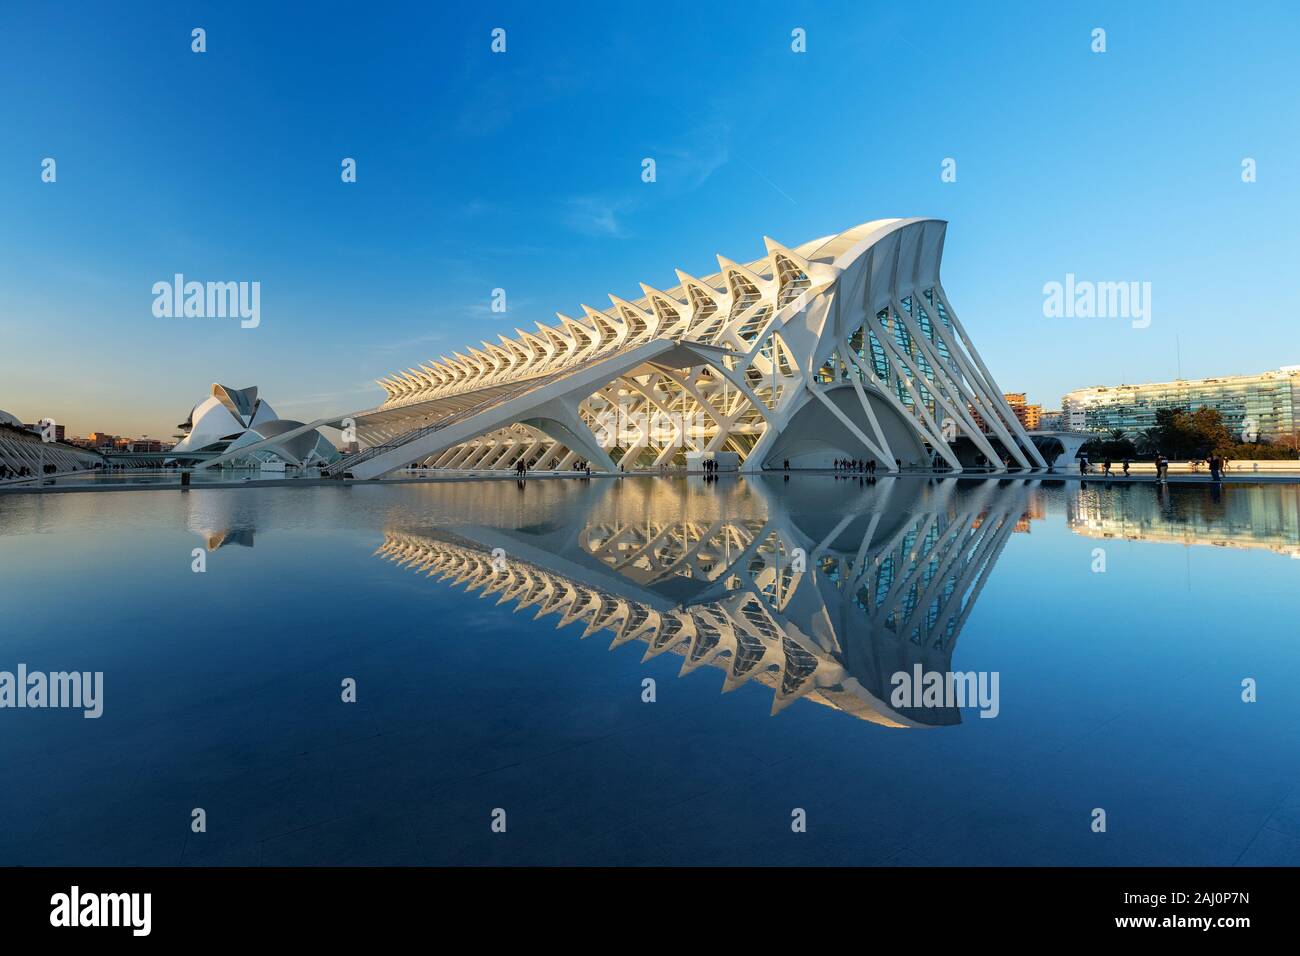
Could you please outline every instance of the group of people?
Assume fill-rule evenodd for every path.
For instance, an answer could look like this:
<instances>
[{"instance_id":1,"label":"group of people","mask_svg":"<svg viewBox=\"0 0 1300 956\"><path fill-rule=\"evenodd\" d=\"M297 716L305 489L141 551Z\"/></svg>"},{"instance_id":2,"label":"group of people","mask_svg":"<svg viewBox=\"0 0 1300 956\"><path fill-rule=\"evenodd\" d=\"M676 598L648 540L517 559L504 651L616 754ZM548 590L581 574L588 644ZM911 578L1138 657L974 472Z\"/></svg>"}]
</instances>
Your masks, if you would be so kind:
<instances>
[{"instance_id":1,"label":"group of people","mask_svg":"<svg viewBox=\"0 0 1300 956\"><path fill-rule=\"evenodd\" d=\"M707 483L715 482L719 480L720 465L718 461L711 459L704 459L701 463L704 474L703 480Z\"/></svg>"},{"instance_id":2,"label":"group of people","mask_svg":"<svg viewBox=\"0 0 1300 956\"><path fill-rule=\"evenodd\" d=\"M1212 481L1220 482L1227 463L1227 459L1213 452L1206 460L1209 467ZM1169 467L1169 459L1161 452L1157 451L1153 458L1157 482L1167 482ZM1113 461L1107 456L1102 463L1102 476L1112 477ZM1081 474L1087 475L1091 467L1087 455L1080 455L1079 464ZM1130 477L1131 459L1126 457L1121 461L1123 477Z\"/></svg>"},{"instance_id":3,"label":"group of people","mask_svg":"<svg viewBox=\"0 0 1300 956\"><path fill-rule=\"evenodd\" d=\"M836 459L834 463L835 471L843 471L868 474L874 476L876 472L877 464L875 460L848 459Z\"/></svg>"},{"instance_id":4,"label":"group of people","mask_svg":"<svg viewBox=\"0 0 1300 956\"><path fill-rule=\"evenodd\" d=\"M525 459L520 459L514 466L517 478L522 480L527 477L530 467L529 463ZM574 463L572 470L577 472L581 476L585 478L590 477L592 473L590 463L579 461ZM552 468L558 467L558 463Z\"/></svg>"},{"instance_id":5,"label":"group of people","mask_svg":"<svg viewBox=\"0 0 1300 956\"><path fill-rule=\"evenodd\" d=\"M1157 480L1163 481L1168 468L1168 462L1161 453L1157 453L1154 460L1156 466ZM1088 474L1091 466L1087 454L1079 456L1080 474ZM1105 457L1102 463L1102 474L1106 477L1112 476L1113 462L1110 457ZM1131 459L1126 457L1121 462L1124 477L1130 477Z\"/></svg>"},{"instance_id":6,"label":"group of people","mask_svg":"<svg viewBox=\"0 0 1300 956\"><path fill-rule=\"evenodd\" d=\"M1111 459L1108 457L1103 460L1102 468L1104 476L1111 477L1113 464ZM1130 473L1131 460L1125 457L1122 461L1123 476L1128 477ZM1082 474L1087 474L1088 464L1087 456L1083 456L1080 460L1080 469Z\"/></svg>"},{"instance_id":7,"label":"group of people","mask_svg":"<svg viewBox=\"0 0 1300 956\"><path fill-rule=\"evenodd\" d=\"M6 463L0 463L0 480L12 478L35 477L36 473L30 466L22 465L16 468L12 467ZM44 468L44 474L55 474L58 470L57 465L50 463L45 463ZM70 470L80 470L80 466L73 466Z\"/></svg>"}]
</instances>

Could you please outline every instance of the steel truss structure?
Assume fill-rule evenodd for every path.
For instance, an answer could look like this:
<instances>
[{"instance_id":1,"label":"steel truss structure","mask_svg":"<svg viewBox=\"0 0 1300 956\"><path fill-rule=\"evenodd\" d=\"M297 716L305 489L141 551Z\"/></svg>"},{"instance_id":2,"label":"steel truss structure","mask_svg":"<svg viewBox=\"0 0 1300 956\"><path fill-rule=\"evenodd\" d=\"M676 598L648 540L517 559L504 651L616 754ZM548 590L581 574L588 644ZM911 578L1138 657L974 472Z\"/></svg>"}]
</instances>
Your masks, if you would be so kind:
<instances>
[{"instance_id":1,"label":"steel truss structure","mask_svg":"<svg viewBox=\"0 0 1300 956\"><path fill-rule=\"evenodd\" d=\"M388 397L379 407L311 424L354 428L361 450L332 466L332 472L370 479L407 466L454 470L569 469L583 463L601 471L639 471L687 465L697 456L733 453L742 470L831 467L837 459L873 460L885 472L942 464L956 473L973 466L993 471L1046 469L1047 462L1011 410L944 291L939 274L947 223L933 219L885 219L790 248L766 238L766 256L743 265L719 255L719 271L700 279L678 270L679 284L665 291L641 284L642 296L631 301L613 295L606 310L583 305L581 318L558 313L558 320L397 372L379 381Z\"/></svg>"}]
</instances>

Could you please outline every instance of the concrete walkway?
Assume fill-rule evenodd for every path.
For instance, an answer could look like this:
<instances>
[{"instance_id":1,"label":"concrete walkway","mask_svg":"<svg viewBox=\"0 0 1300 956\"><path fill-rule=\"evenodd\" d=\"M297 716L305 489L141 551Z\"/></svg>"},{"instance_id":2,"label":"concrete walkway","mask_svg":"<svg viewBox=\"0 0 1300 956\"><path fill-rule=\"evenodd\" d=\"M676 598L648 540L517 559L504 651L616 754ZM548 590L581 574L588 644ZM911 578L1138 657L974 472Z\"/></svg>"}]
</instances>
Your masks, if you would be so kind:
<instances>
[{"instance_id":1,"label":"concrete walkway","mask_svg":"<svg viewBox=\"0 0 1300 956\"><path fill-rule=\"evenodd\" d=\"M255 478L227 481L197 481L183 489L178 476L174 481L105 483L89 481L65 484L0 486L0 495L93 492L215 490L246 488L289 488L366 485L395 485L474 481L516 481L514 473L478 472L458 472L435 474L401 474L397 477L367 480L306 478L261 479ZM946 471L906 470L895 475L880 473L875 476L878 481L888 478L909 479L957 478L968 481L988 480L1065 481L1116 484L1157 484L1154 475L1113 475L1043 472L977 473L968 471L958 474ZM1225 473L1221 484L1300 484L1300 470L1291 473L1269 472ZM717 473L719 478L751 477L755 475L830 476L852 480L870 477L864 473L827 470L778 471ZM685 472L677 471L664 474L656 472L613 473L593 472L590 478L666 478L704 475L699 471ZM1168 477L1167 484L1213 485L1208 473L1175 473ZM527 480L579 480L586 476L576 472L537 471L528 473Z\"/></svg>"}]
</instances>

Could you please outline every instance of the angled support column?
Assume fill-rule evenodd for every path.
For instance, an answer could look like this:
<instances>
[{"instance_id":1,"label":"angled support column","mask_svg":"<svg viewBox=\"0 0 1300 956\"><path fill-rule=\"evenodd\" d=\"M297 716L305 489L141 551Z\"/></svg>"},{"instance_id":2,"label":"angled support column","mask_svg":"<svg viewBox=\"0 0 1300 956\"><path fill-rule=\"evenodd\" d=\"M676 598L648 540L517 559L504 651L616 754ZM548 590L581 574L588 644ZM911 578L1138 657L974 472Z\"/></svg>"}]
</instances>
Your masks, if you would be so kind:
<instances>
[{"instance_id":1,"label":"angled support column","mask_svg":"<svg viewBox=\"0 0 1300 956\"><path fill-rule=\"evenodd\" d=\"M898 469L893 458L886 455L885 451L869 439L829 398L823 390L814 385L810 385L808 391L823 403L842 424L869 450L878 458L886 464L888 472L897 472Z\"/></svg>"},{"instance_id":2,"label":"angled support column","mask_svg":"<svg viewBox=\"0 0 1300 956\"><path fill-rule=\"evenodd\" d=\"M955 333L960 337L967 353L983 377L986 390L1018 440L1039 468L1047 469L1046 462L1011 409L958 318L947 297L940 282L934 282L933 293L943 307ZM940 329L943 324L942 319L936 314L934 321Z\"/></svg>"},{"instance_id":3,"label":"angled support column","mask_svg":"<svg viewBox=\"0 0 1300 956\"><path fill-rule=\"evenodd\" d=\"M595 467L608 472L617 472L617 466L601 446L596 436L580 418L577 414L578 399L556 399L543 404L523 422L542 432L579 455Z\"/></svg>"}]
</instances>

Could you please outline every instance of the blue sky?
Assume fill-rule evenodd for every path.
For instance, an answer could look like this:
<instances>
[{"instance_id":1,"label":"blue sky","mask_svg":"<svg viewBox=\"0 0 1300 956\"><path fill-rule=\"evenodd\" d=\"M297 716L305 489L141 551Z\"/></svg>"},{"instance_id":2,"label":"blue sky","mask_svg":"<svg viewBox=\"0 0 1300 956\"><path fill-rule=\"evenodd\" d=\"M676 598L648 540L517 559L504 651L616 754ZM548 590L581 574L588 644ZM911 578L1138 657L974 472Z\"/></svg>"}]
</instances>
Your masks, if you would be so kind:
<instances>
[{"instance_id":1,"label":"blue sky","mask_svg":"<svg viewBox=\"0 0 1300 956\"><path fill-rule=\"evenodd\" d=\"M258 387L282 416L305 419L374 405L383 397L373 378L566 312L674 284L673 267L709 274L719 253L742 262L761 255L763 234L790 245L887 215L948 218L944 286L1000 384L1052 407L1071 387L1168 378L1185 377L1258 371L1300 361L1296 290L1300 66L1300 8L1294 4L782 3L351 4L7 3L0 22L0 406L28 420L49 414L75 432L168 435L213 382ZM193 279L261 282L261 324L155 318L151 286L179 272ZM1043 317L1043 285L1071 272L1084 279L1152 283L1152 323ZM340 182L341 158L357 159L358 182ZM507 290L506 316L488 310L494 287ZM507 29L507 53L490 53L492 28ZM207 53L191 53L190 30L207 29ZM42 158L57 159L57 183L41 183ZM642 158L657 159L657 183L641 182ZM1107 53L1090 51L1092 28L1107 30ZM1258 182L1241 182L1242 158L1257 160ZM957 159L957 182L940 182L943 158ZM807 30L807 53L790 51L793 28Z\"/></svg>"}]
</instances>

